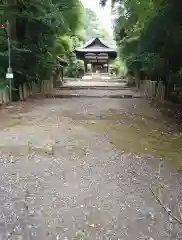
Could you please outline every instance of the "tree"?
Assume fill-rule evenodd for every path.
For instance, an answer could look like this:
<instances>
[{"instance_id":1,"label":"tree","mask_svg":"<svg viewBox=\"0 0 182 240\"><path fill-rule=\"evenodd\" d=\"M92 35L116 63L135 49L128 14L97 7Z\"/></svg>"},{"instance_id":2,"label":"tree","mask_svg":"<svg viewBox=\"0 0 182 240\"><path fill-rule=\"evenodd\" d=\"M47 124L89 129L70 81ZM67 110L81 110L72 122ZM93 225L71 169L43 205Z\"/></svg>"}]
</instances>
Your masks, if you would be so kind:
<instances>
[{"instance_id":1,"label":"tree","mask_svg":"<svg viewBox=\"0 0 182 240\"><path fill-rule=\"evenodd\" d=\"M85 16L84 20L85 24L84 23L85 33L85 42L86 42L92 39L92 38L99 37L106 41L107 43L112 45L115 44L115 43L112 36L104 27L96 15L95 12L88 8L85 8Z\"/></svg>"},{"instance_id":2,"label":"tree","mask_svg":"<svg viewBox=\"0 0 182 240\"><path fill-rule=\"evenodd\" d=\"M13 40L12 45L12 65L15 77L14 82L14 87L18 90L19 85L33 81L39 82L46 79L49 79L57 65L57 56L69 55L72 50L72 38L75 36L81 37L80 31L83 29L84 13L84 9L80 1L81 0L34 0L30 1L24 0L9 1L1 0L1 14L2 24L6 19L10 19L11 27L11 36ZM1 62L0 71L1 85L2 85L7 67L7 46L5 33L1 30L0 37L1 38L0 53Z\"/></svg>"},{"instance_id":3,"label":"tree","mask_svg":"<svg viewBox=\"0 0 182 240\"><path fill-rule=\"evenodd\" d=\"M181 51L182 37L181 25L182 23L182 2L178 0L173 1L171 0L117 0L113 1L113 5L116 9L118 16L115 21L115 36L120 53L127 63L128 70L132 73L137 73L142 79L146 76L156 80L162 80L172 90L175 82L179 81L180 77L182 62L182 49ZM107 1L103 0L100 3L104 5Z\"/></svg>"}]
</instances>

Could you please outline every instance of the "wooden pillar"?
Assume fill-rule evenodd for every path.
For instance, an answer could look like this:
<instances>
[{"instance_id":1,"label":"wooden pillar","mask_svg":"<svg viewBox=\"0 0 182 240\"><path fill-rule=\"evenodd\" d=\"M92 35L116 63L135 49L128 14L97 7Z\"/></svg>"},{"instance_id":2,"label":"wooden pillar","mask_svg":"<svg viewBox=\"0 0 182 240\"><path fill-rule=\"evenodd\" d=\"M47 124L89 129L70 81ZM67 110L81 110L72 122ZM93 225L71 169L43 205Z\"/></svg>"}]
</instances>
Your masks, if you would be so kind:
<instances>
[{"instance_id":1,"label":"wooden pillar","mask_svg":"<svg viewBox=\"0 0 182 240\"><path fill-rule=\"evenodd\" d=\"M95 73L96 71L96 64L94 63L92 63L92 72Z\"/></svg>"},{"instance_id":2,"label":"wooden pillar","mask_svg":"<svg viewBox=\"0 0 182 240\"><path fill-rule=\"evenodd\" d=\"M87 72L87 63L84 59L84 68L86 74Z\"/></svg>"},{"instance_id":3,"label":"wooden pillar","mask_svg":"<svg viewBox=\"0 0 182 240\"><path fill-rule=\"evenodd\" d=\"M94 70L94 65L95 64L91 63L91 71L93 74Z\"/></svg>"}]
</instances>

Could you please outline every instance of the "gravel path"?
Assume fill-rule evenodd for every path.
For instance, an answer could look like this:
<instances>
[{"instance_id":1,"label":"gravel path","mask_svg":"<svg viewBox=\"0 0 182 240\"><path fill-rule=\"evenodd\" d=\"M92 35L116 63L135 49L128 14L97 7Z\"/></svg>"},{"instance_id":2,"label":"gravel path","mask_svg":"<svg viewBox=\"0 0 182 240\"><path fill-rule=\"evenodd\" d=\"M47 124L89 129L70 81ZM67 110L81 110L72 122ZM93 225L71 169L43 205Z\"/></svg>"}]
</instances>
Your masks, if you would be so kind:
<instances>
[{"instance_id":1,"label":"gravel path","mask_svg":"<svg viewBox=\"0 0 182 240\"><path fill-rule=\"evenodd\" d=\"M141 94L133 91L131 89L113 90L99 90L93 91L93 89L87 90L88 89L82 90L70 90L60 89L62 90L56 89L58 90L53 90L52 93L47 94L47 96L52 96L57 97L64 98L80 97L84 97L105 98L109 98L107 97L114 98L140 98L141 96Z\"/></svg>"},{"instance_id":2,"label":"gravel path","mask_svg":"<svg viewBox=\"0 0 182 240\"><path fill-rule=\"evenodd\" d=\"M169 207L174 215L180 218L178 204L181 200L181 174L171 169L165 165L159 169L161 159L152 156L134 155L117 150L109 138L107 134L94 131L91 126L98 122L98 117L112 108L116 111L138 111L132 107L137 104L142 108L147 103L140 99L47 99L45 100L36 100L26 112L26 106L11 113L5 112L6 120L0 129L0 214L0 240L11 239L25 240L36 239L75 240L79 239L90 240L145 240L178 240L182 239L181 225L169 216L148 189L153 183L153 190L157 193L156 179L163 186L161 198L165 205Z\"/></svg>"}]
</instances>

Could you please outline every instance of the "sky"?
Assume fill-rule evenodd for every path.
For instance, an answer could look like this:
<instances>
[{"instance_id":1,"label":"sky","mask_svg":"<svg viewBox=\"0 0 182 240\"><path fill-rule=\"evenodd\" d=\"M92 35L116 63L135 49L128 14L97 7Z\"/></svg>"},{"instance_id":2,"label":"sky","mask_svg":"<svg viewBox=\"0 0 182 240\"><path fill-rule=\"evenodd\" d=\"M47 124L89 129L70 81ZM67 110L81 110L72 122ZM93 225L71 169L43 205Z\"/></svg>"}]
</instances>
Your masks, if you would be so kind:
<instances>
[{"instance_id":1,"label":"sky","mask_svg":"<svg viewBox=\"0 0 182 240\"><path fill-rule=\"evenodd\" d=\"M112 20L111 13L111 9L110 5L111 1L109 0L107 4L103 9L99 4L100 1L98 0L81 0L84 6L91 9L95 12L102 23L105 29L107 29L111 34L112 32L112 23L111 18Z\"/></svg>"}]
</instances>

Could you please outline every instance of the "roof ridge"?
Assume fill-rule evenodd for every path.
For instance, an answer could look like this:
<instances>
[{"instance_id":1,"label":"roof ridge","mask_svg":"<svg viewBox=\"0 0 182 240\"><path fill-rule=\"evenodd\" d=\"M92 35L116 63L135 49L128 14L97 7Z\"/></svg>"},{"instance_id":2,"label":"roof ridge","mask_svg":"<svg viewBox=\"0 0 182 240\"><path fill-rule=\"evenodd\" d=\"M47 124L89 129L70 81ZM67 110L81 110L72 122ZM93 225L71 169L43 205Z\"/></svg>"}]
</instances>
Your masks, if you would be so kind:
<instances>
[{"instance_id":1,"label":"roof ridge","mask_svg":"<svg viewBox=\"0 0 182 240\"><path fill-rule=\"evenodd\" d=\"M93 38L87 42L82 46L76 49L82 49L89 48L92 43L97 39L98 39L103 46L103 48L115 50L115 48L109 47L109 46L102 38L96 37L94 38Z\"/></svg>"}]
</instances>

